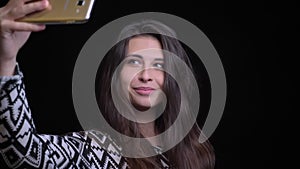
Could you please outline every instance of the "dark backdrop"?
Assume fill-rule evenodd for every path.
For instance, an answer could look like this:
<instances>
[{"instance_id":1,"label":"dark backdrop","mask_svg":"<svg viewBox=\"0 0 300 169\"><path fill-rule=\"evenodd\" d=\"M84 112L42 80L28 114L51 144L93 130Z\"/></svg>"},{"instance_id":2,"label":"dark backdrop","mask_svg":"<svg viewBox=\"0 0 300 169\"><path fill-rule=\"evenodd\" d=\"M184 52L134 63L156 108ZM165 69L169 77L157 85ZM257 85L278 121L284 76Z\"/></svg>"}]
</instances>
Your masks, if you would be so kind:
<instances>
[{"instance_id":1,"label":"dark backdrop","mask_svg":"<svg viewBox=\"0 0 300 169\"><path fill-rule=\"evenodd\" d=\"M160 1L148 1L142 2L102 0L97 2L92 14L91 20L87 23L82 25L71 25L49 26L42 32L32 34L29 40L19 53L18 60L25 77L28 98L30 102L37 130L41 133L60 134L81 129L73 108L71 88L72 84L72 74L76 59L84 44L92 34L104 25L115 19L131 13L149 11L169 13L184 18L199 27L211 41L219 54L225 69L228 86L227 102L222 119L217 129L211 138L212 143L215 148L217 161L216 169L251 169L255 168L264 169L279 166L286 168L289 163L282 163L280 159L283 155L283 150L286 145L281 142L284 131L282 127L286 119L284 115L290 113L291 109L282 105L291 101L289 97L280 95L294 88L285 84L289 79L283 68L285 64L289 62L291 56L281 50L282 46L289 41L283 40L287 33L295 28L290 28L286 21L290 17L282 15L282 4L277 4L261 1L257 3L235 2L212 2L168 1L164 4ZM289 69L294 70L291 66Z\"/></svg>"}]
</instances>

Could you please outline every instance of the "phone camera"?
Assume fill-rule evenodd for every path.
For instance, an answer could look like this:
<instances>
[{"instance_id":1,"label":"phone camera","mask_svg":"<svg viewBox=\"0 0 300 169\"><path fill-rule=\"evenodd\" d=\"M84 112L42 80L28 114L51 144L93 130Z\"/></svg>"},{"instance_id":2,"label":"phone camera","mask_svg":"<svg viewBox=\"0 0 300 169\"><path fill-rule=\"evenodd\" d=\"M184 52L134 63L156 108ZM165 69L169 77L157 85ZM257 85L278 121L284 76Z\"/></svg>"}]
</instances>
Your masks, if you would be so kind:
<instances>
[{"instance_id":1,"label":"phone camera","mask_svg":"<svg viewBox=\"0 0 300 169\"><path fill-rule=\"evenodd\" d=\"M85 2L84 0L78 0L77 5L79 6L83 6Z\"/></svg>"}]
</instances>

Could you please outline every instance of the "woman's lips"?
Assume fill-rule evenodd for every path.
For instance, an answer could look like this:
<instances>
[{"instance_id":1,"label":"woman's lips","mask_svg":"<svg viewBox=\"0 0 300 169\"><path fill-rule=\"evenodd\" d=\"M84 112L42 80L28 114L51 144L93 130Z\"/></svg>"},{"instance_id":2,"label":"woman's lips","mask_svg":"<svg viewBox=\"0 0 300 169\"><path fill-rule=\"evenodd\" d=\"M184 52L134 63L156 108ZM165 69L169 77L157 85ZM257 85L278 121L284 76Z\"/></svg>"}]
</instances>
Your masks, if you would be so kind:
<instances>
[{"instance_id":1,"label":"woman's lips","mask_svg":"<svg viewBox=\"0 0 300 169\"><path fill-rule=\"evenodd\" d=\"M140 95L147 96L148 96L156 89L154 89L150 87L137 87L132 89L136 90L134 91Z\"/></svg>"}]
</instances>

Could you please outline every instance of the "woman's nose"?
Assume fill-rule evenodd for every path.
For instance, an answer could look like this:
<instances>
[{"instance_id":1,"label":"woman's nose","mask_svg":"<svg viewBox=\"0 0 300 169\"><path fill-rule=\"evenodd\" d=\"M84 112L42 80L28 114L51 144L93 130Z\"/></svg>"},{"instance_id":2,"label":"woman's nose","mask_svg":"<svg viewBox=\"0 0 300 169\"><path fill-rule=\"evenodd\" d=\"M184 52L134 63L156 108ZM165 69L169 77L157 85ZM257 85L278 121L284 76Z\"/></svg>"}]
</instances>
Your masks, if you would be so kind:
<instances>
[{"instance_id":1,"label":"woman's nose","mask_svg":"<svg viewBox=\"0 0 300 169\"><path fill-rule=\"evenodd\" d=\"M151 71L148 67L147 69L143 69L143 70L139 72L138 77L138 78L140 81L145 83L146 82L154 80L153 79Z\"/></svg>"}]
</instances>

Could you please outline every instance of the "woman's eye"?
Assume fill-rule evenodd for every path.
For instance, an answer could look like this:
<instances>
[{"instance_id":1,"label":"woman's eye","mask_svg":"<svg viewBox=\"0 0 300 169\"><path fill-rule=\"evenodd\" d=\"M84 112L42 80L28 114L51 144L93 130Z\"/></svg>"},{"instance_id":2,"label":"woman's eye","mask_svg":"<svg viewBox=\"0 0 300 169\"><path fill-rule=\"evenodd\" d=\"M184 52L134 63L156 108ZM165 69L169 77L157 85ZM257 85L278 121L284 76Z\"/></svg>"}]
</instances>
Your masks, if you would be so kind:
<instances>
[{"instance_id":1,"label":"woman's eye","mask_svg":"<svg viewBox=\"0 0 300 169\"><path fill-rule=\"evenodd\" d=\"M153 66L160 69L164 68L164 64L162 63L155 63Z\"/></svg>"},{"instance_id":2,"label":"woman's eye","mask_svg":"<svg viewBox=\"0 0 300 169\"><path fill-rule=\"evenodd\" d=\"M135 65L138 65L142 63L138 60L132 59L130 59L130 61L129 59L127 63Z\"/></svg>"}]
</instances>

